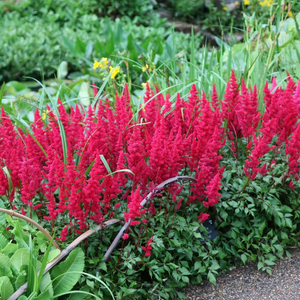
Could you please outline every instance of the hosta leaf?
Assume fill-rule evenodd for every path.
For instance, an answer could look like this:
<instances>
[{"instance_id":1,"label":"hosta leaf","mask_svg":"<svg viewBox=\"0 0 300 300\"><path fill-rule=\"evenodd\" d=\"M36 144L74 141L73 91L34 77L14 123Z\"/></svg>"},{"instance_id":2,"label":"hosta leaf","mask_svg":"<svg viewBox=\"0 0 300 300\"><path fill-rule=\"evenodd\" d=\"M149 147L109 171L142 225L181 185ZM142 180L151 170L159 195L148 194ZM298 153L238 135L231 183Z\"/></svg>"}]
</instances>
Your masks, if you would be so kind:
<instances>
[{"instance_id":1,"label":"hosta leaf","mask_svg":"<svg viewBox=\"0 0 300 300\"><path fill-rule=\"evenodd\" d=\"M1 300L7 300L14 292L14 290L9 278L7 276L3 276L1 277L0 278L0 290Z\"/></svg>"},{"instance_id":2,"label":"hosta leaf","mask_svg":"<svg viewBox=\"0 0 300 300\"><path fill-rule=\"evenodd\" d=\"M77 273L70 273L73 272L82 272L84 267L84 255L83 251L79 248L75 248L69 255L66 260L58 265L59 266L54 267L51 273L51 277L53 278L53 283L54 295L64 293L70 291L77 282L81 275Z\"/></svg>"}]
</instances>

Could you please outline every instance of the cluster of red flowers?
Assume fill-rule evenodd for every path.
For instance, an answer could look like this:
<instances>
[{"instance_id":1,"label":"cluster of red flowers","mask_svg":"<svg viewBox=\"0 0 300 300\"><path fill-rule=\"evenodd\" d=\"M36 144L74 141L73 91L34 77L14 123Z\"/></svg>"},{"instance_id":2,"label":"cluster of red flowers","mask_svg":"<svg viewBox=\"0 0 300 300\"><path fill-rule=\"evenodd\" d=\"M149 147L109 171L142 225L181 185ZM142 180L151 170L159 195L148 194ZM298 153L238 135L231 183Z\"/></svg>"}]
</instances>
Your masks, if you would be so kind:
<instances>
[{"instance_id":1,"label":"cluster of red flowers","mask_svg":"<svg viewBox=\"0 0 300 300\"><path fill-rule=\"evenodd\" d=\"M285 143L288 157L290 174L298 174L300 153L300 128L297 123L300 112L300 84L296 85L290 77L286 89L278 88L274 81L272 88L265 87L265 112L262 117L259 111L256 86L248 90L243 80L240 89L233 71L223 99L219 100L214 86L211 100L207 99L205 94L200 95L194 84L191 89L187 102L178 94L175 103L171 103L169 95L165 96L157 90L151 90L147 82L145 97L137 112L133 110L127 84L121 97L116 97L115 103L105 100L99 100L95 107L89 106L87 110L81 105L75 105L68 114L62 102L58 102L58 111L56 115L48 106L47 121L43 121L38 110L35 113L35 119L31 127L31 134L16 128L5 111L1 108L0 129L0 195L7 195L14 206L17 191L23 203L43 213L45 219L52 222L62 215L67 215L78 233L87 228L89 220L99 223L108 218L112 217L121 205L126 221L131 219L131 225L139 224L147 210L140 207L141 198L154 186L169 178L179 175L193 174L198 181L192 187L187 204L202 202L207 209L217 203L221 197L220 190L223 171L220 165L222 157L220 150L228 140L234 155L237 155L237 139L246 140L249 155L245 163L245 175L254 180L258 172L263 174L268 171L269 166L265 165L261 166L262 156L271 150L277 151ZM66 138L67 150L67 157L64 157L59 120L63 126ZM101 156L105 158L111 170L130 169L133 173L118 172L113 175L109 174ZM210 216L206 213L201 213L198 218L202 223ZM175 196L173 208L180 209L183 198L177 202ZM152 202L147 212L155 214L155 208ZM270 144L277 136L276 149ZM69 226L65 226L63 234L65 239ZM94 86L95 96L98 90Z\"/></svg>"}]
</instances>

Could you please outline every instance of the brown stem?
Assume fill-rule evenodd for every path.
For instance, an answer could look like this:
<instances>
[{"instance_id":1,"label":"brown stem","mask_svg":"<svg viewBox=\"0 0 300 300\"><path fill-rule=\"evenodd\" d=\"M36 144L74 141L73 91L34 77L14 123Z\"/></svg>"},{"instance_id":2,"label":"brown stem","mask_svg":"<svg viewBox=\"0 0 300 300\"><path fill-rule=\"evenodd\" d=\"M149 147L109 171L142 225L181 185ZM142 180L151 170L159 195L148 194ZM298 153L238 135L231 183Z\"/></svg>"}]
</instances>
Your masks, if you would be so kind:
<instances>
[{"instance_id":1,"label":"brown stem","mask_svg":"<svg viewBox=\"0 0 300 300\"><path fill-rule=\"evenodd\" d=\"M0 212L2 212L11 215L9 216L14 216L22 219L30 223L36 227L43 233L44 233L47 238L51 241L52 238L50 234L40 225L36 222L30 218L21 214L18 213L11 210L7 210L7 209L0 208ZM60 250L61 250L60 248L54 240L53 240L52 244L53 242L54 247Z\"/></svg>"}]
</instances>

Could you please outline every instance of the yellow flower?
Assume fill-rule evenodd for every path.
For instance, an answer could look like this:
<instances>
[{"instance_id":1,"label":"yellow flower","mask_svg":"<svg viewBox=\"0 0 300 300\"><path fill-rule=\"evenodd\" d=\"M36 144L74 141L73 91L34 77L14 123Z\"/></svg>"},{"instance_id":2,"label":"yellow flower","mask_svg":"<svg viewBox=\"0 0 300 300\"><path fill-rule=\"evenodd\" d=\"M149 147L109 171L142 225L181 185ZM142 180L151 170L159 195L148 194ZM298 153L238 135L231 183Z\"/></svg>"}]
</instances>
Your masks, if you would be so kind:
<instances>
[{"instance_id":1,"label":"yellow flower","mask_svg":"<svg viewBox=\"0 0 300 300\"><path fill-rule=\"evenodd\" d=\"M114 79L116 76L120 71L119 67L114 68L111 66L110 65L109 69L111 73L111 79Z\"/></svg>"},{"instance_id":2,"label":"yellow flower","mask_svg":"<svg viewBox=\"0 0 300 300\"><path fill-rule=\"evenodd\" d=\"M142 87L145 88L146 87L146 83L142 83Z\"/></svg>"},{"instance_id":3,"label":"yellow flower","mask_svg":"<svg viewBox=\"0 0 300 300\"><path fill-rule=\"evenodd\" d=\"M99 64L99 65L103 70L105 68L108 63L108 59L106 58L102 58Z\"/></svg>"},{"instance_id":4,"label":"yellow flower","mask_svg":"<svg viewBox=\"0 0 300 300\"><path fill-rule=\"evenodd\" d=\"M235 5L238 6L241 4L239 3L241 2L235 1Z\"/></svg>"},{"instance_id":5,"label":"yellow flower","mask_svg":"<svg viewBox=\"0 0 300 300\"><path fill-rule=\"evenodd\" d=\"M290 12L289 10L288 15L290 18L294 18L294 17L291 11Z\"/></svg>"},{"instance_id":6,"label":"yellow flower","mask_svg":"<svg viewBox=\"0 0 300 300\"><path fill-rule=\"evenodd\" d=\"M108 59L104 57L104 58L101 59L101 60L106 66L108 63Z\"/></svg>"},{"instance_id":7,"label":"yellow flower","mask_svg":"<svg viewBox=\"0 0 300 300\"><path fill-rule=\"evenodd\" d=\"M227 7L225 5L223 8L224 11L227 11Z\"/></svg>"},{"instance_id":8,"label":"yellow flower","mask_svg":"<svg viewBox=\"0 0 300 300\"><path fill-rule=\"evenodd\" d=\"M100 62L99 62L95 60L93 65L93 69L96 69L100 66Z\"/></svg>"},{"instance_id":9,"label":"yellow flower","mask_svg":"<svg viewBox=\"0 0 300 300\"><path fill-rule=\"evenodd\" d=\"M249 5L250 4L250 0L244 0L244 5Z\"/></svg>"},{"instance_id":10,"label":"yellow flower","mask_svg":"<svg viewBox=\"0 0 300 300\"><path fill-rule=\"evenodd\" d=\"M99 62L95 60L94 62L93 69L97 69L99 67L103 69L105 68L108 63L108 59L104 57L105 58L102 58L100 62Z\"/></svg>"},{"instance_id":11,"label":"yellow flower","mask_svg":"<svg viewBox=\"0 0 300 300\"><path fill-rule=\"evenodd\" d=\"M274 1L272 0L264 0L260 2L259 1L260 6L265 7L270 7L273 3L274 5Z\"/></svg>"},{"instance_id":12,"label":"yellow flower","mask_svg":"<svg viewBox=\"0 0 300 300\"><path fill-rule=\"evenodd\" d=\"M47 115L47 111L45 110L43 110L42 115L42 120L44 121L46 119Z\"/></svg>"},{"instance_id":13,"label":"yellow flower","mask_svg":"<svg viewBox=\"0 0 300 300\"><path fill-rule=\"evenodd\" d=\"M151 71L151 69L148 65L147 63L142 69L142 72L146 72L147 70Z\"/></svg>"}]
</instances>

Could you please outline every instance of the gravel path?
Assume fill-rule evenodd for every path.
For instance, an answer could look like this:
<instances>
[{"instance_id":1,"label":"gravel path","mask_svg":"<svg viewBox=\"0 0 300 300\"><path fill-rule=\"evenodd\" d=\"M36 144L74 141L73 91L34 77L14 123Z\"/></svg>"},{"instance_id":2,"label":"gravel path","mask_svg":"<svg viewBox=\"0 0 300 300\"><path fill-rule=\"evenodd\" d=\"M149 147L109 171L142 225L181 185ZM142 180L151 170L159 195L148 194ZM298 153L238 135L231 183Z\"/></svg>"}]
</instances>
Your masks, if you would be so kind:
<instances>
[{"instance_id":1,"label":"gravel path","mask_svg":"<svg viewBox=\"0 0 300 300\"><path fill-rule=\"evenodd\" d=\"M268 300L300 300L300 248L290 249L291 257L277 261L277 265L273 269L273 275L271 276L264 272L257 270L257 263L253 262L249 263L244 266L239 266L225 274L217 275L217 287L207 281L196 286L191 286L182 292L187 296L187 300Z\"/></svg>"}]
</instances>

